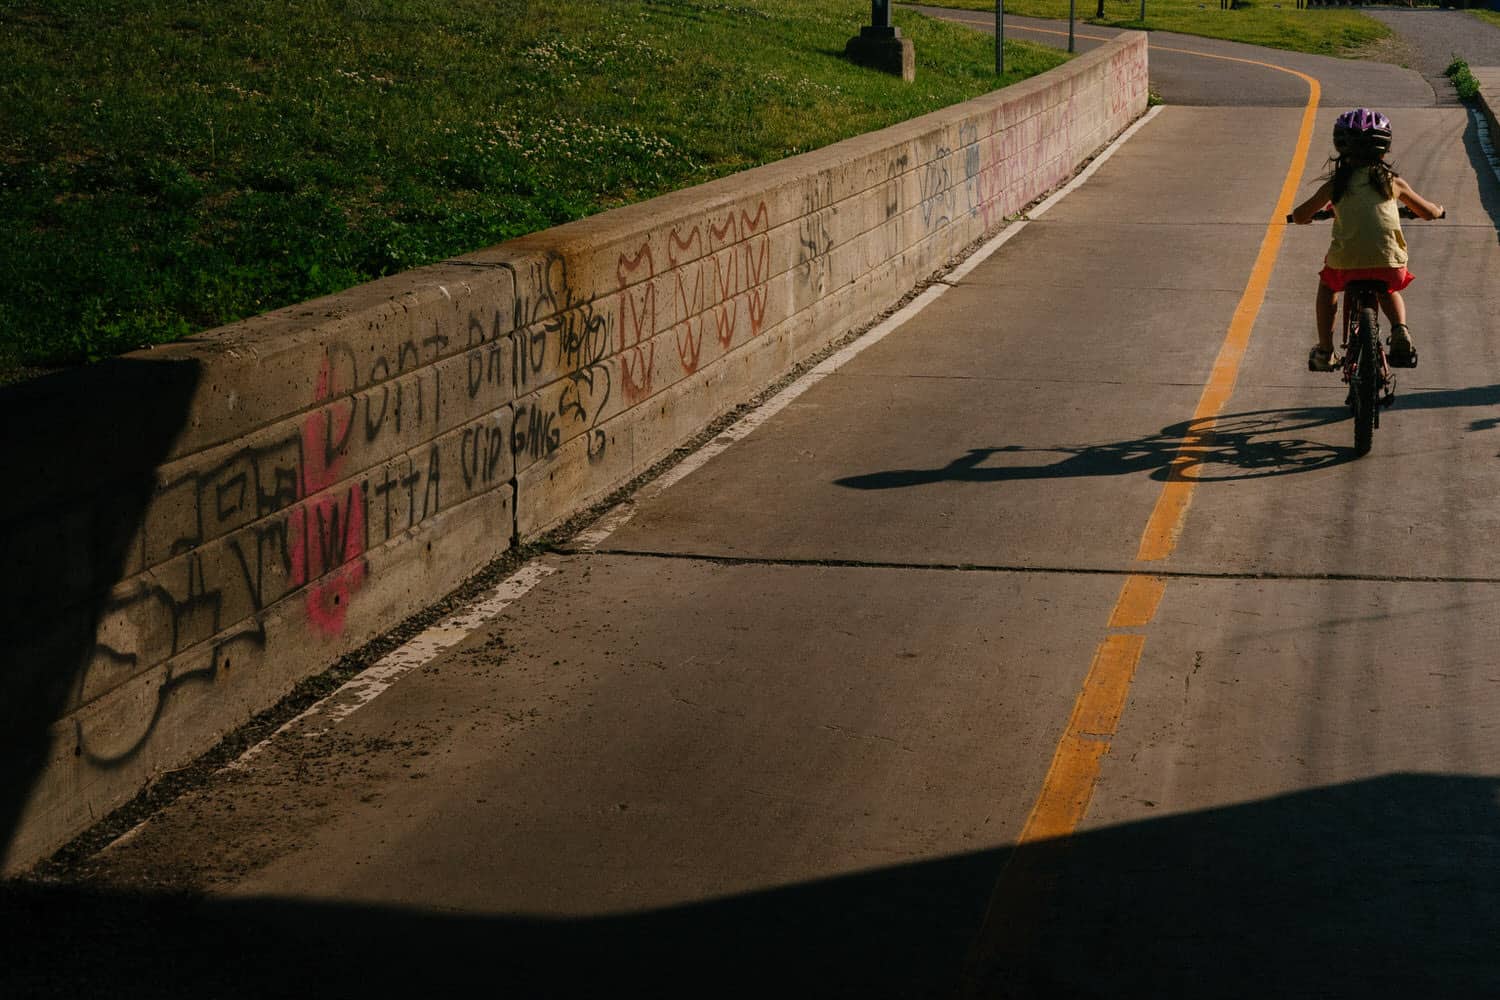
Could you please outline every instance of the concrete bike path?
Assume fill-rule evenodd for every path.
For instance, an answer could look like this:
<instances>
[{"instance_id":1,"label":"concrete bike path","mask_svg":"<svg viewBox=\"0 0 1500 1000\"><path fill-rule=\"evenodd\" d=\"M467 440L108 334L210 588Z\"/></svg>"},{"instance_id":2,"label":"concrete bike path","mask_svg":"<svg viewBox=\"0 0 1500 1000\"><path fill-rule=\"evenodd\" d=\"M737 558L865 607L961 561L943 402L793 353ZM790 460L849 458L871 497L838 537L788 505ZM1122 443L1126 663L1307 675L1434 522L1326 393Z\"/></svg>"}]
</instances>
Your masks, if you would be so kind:
<instances>
[{"instance_id":1,"label":"concrete bike path","mask_svg":"<svg viewBox=\"0 0 1500 1000\"><path fill-rule=\"evenodd\" d=\"M1254 272L1301 127L1301 109L1166 107L1083 183L915 317L592 543L544 558L532 584L463 642L320 735L290 734L215 788L187 797L105 856L101 877L128 892L85 908L117 960L140 935L180 942L175 983L206 977L230 995L284 982L495 986L540 996L644 986L661 993L813 992L865 996L947 995L966 980L977 995L1404 995L1435 967L1476 996L1493 984L1496 887L1495 585L1484 568L1495 525L1485 502L1500 484L1492 419L1494 354L1481 311L1495 293L1494 180L1473 170L1472 129L1462 109L1410 108L1396 118L1405 176L1451 208L1453 221L1410 231L1419 283L1408 298L1424 353L1368 457L1353 462L1336 383L1303 370L1313 275L1326 230L1287 232L1213 438L1189 425ZM1113 636L1139 656L1106 756L1073 836L1015 851ZM1138 557L1184 444L1197 482L1169 555L1145 564ZM211 889L209 903L142 907L131 891L164 885ZM1136 619L1121 583L1138 580L1155 613ZM1092 715L1073 742L1099 748Z\"/></svg>"}]
</instances>

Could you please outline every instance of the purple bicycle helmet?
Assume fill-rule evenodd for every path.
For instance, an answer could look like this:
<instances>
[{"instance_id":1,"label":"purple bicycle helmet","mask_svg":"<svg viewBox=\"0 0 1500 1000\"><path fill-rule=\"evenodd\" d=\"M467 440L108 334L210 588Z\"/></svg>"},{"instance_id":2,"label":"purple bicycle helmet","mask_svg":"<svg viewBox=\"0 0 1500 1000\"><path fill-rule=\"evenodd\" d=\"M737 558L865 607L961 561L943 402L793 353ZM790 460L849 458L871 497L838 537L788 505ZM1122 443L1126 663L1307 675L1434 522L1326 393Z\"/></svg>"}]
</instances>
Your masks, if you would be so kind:
<instances>
[{"instance_id":1,"label":"purple bicycle helmet","mask_svg":"<svg viewBox=\"0 0 1500 1000\"><path fill-rule=\"evenodd\" d=\"M1392 133L1390 121L1385 115L1367 108L1358 108L1342 114L1336 119L1333 138L1336 151L1342 156L1369 158L1387 153L1391 147Z\"/></svg>"}]
</instances>

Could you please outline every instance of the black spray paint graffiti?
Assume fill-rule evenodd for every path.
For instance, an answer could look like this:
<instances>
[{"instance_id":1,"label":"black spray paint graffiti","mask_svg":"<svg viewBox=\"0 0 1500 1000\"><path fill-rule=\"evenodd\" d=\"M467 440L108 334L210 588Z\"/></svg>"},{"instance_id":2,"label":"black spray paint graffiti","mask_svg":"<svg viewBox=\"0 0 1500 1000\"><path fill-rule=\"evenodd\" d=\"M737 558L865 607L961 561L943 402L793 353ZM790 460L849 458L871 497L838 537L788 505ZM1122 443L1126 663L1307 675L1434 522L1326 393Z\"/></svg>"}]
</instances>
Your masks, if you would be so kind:
<instances>
[{"instance_id":1,"label":"black spray paint graffiti","mask_svg":"<svg viewBox=\"0 0 1500 1000\"><path fill-rule=\"evenodd\" d=\"M550 454L561 445L563 430L582 427L590 463L604 459L607 443L606 433L597 426L611 397L612 377L606 359L611 338L610 317L596 313L591 301L580 301L571 284L566 260L554 251L530 268L530 296L518 295L515 307L516 344L513 383L517 396L540 385L548 374L548 352L555 345L555 370L565 385L555 410L539 412L536 406L517 406L512 445L515 455L539 458Z\"/></svg>"},{"instance_id":2,"label":"black spray paint graffiti","mask_svg":"<svg viewBox=\"0 0 1500 1000\"><path fill-rule=\"evenodd\" d=\"M948 163L952 150L946 147L939 147L933 160L928 163L920 175L921 197L921 212L924 224L929 231L947 225L951 222L951 209L954 196L951 171Z\"/></svg>"},{"instance_id":3,"label":"black spray paint graffiti","mask_svg":"<svg viewBox=\"0 0 1500 1000\"><path fill-rule=\"evenodd\" d=\"M480 426L464 429L460 450L461 468L467 490L472 490L476 484L488 485L497 481L507 441L502 428L489 426Z\"/></svg>"},{"instance_id":4,"label":"black spray paint graffiti","mask_svg":"<svg viewBox=\"0 0 1500 1000\"><path fill-rule=\"evenodd\" d=\"M883 175L878 166L869 166L866 176L871 188L879 184L883 199L883 221L880 231L886 257L893 257L905 250L905 232L902 211L903 180L909 163L909 154L904 153L886 162Z\"/></svg>"},{"instance_id":5,"label":"black spray paint graffiti","mask_svg":"<svg viewBox=\"0 0 1500 1000\"><path fill-rule=\"evenodd\" d=\"M501 370L503 363L502 338L504 334L502 327L503 320L498 310L492 316L490 334L486 335L482 318L476 314L471 314L468 321L467 387L470 400L475 399L485 387L495 388L500 386L505 374Z\"/></svg>"},{"instance_id":6,"label":"black spray paint graffiti","mask_svg":"<svg viewBox=\"0 0 1500 1000\"><path fill-rule=\"evenodd\" d=\"M450 339L435 328L430 336L401 343L392 354L361 363L353 350L341 345L330 346L319 374L317 398L324 404L305 419L300 429L261 446L243 448L212 467L162 484L152 501L166 527L143 526L141 544L150 575L105 606L98 635L78 682L75 705L98 697L150 668L165 664L151 707L135 711L136 724L111 725L109 738L89 734L84 714L75 723L78 755L101 767L117 766L144 747L173 693L192 683L211 683L230 666L233 647L265 645L264 614L298 590L306 596L308 626L324 635L341 633L350 600L367 573L365 553L442 511L442 451L433 443L424 462L405 455L353 478L346 487L345 457L358 434L371 444L386 434L429 424L439 428L443 402L438 372L387 380L440 358ZM505 391L498 317L488 337L478 319L470 319L467 370L471 398L490 387ZM497 479L505 441L504 430L480 427L465 430L460 449L466 488Z\"/></svg>"},{"instance_id":7,"label":"black spray paint graffiti","mask_svg":"<svg viewBox=\"0 0 1500 1000\"><path fill-rule=\"evenodd\" d=\"M833 178L827 174L819 176L811 188L804 193L801 216L798 232L799 244L797 277L802 285L820 295L826 292L831 282L832 266L831 256L834 240L828 228L828 220L839 213L834 203Z\"/></svg>"},{"instance_id":8,"label":"black spray paint graffiti","mask_svg":"<svg viewBox=\"0 0 1500 1000\"><path fill-rule=\"evenodd\" d=\"M148 741L174 693L188 684L208 684L232 668L234 648L246 643L256 650L265 647L266 635L257 616L221 636L222 591L206 584L201 563L190 558L186 593L180 599L164 587L138 584L132 592L112 599L104 608L105 617L154 613L167 620L167 647L160 659L170 660L182 648L196 641L195 637L204 634L216 637L203 652L182 664L170 663L153 693L149 710L138 714L138 722L122 731L114 730L113 748L97 748L87 735L82 717L74 717L74 754L103 769L120 766L135 756ZM98 642L85 674L79 677L76 698L80 699L102 684L112 685L135 674L140 666L140 654ZM102 671L109 675L103 678L92 675Z\"/></svg>"},{"instance_id":9,"label":"black spray paint graffiti","mask_svg":"<svg viewBox=\"0 0 1500 1000\"><path fill-rule=\"evenodd\" d=\"M965 190L969 215L974 218L980 214L982 199L979 179L982 166L982 151L979 143L978 126L972 123L960 124L959 133L960 145L964 152Z\"/></svg>"},{"instance_id":10,"label":"black spray paint graffiti","mask_svg":"<svg viewBox=\"0 0 1500 1000\"><path fill-rule=\"evenodd\" d=\"M347 390L352 393L354 409L364 408L363 426L366 443L377 440L390 422L396 433L414 421L418 426L428 419L440 421L442 408L441 385L437 372L417 377L414 383L398 377L409 371L434 363L441 358L451 339L436 329L430 336L416 340L408 340L396 346L394 359L382 353L363 366L355 350L343 344L330 345L327 357L327 373L319 390L319 399L331 399ZM474 357L499 348L494 343L485 348L482 329L478 329L479 343L475 344L476 324L470 319L470 347L471 399L484 383L473 384ZM330 443L329 460L348 440ZM353 410L342 433L347 436L354 428Z\"/></svg>"}]
</instances>

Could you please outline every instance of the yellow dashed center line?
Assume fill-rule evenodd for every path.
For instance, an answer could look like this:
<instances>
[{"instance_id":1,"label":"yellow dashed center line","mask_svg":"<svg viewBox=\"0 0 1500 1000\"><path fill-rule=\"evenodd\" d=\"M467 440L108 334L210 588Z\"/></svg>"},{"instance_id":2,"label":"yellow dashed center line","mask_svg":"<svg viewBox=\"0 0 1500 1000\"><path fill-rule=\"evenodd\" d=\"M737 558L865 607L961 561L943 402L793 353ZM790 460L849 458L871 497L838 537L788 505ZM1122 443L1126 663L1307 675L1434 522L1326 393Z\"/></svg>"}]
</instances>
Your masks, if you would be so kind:
<instances>
[{"instance_id":1,"label":"yellow dashed center line","mask_svg":"<svg viewBox=\"0 0 1500 1000\"><path fill-rule=\"evenodd\" d=\"M1000 955L1025 948L1034 906L1041 905L1046 878L1037 869L1037 861L1017 862L1022 847L1072 835L1086 815L1105 754L1110 750L1147 637L1139 632L1152 622L1167 585L1163 578L1142 573L1127 576L1122 588L1045 778L1014 850L999 878L972 956L969 983ZM1192 431L1180 444L1141 538L1136 560L1143 562L1162 561L1175 550L1197 483L1188 471L1211 442L1217 418L1232 394L1253 326L1258 315L1285 230L1284 216L1290 211L1311 143L1321 88L1317 79L1288 68L1254 60L1179 49L1161 49L1153 44L1152 49L1259 66L1299 77L1309 88L1295 150L1250 275L1193 416Z\"/></svg>"}]
</instances>

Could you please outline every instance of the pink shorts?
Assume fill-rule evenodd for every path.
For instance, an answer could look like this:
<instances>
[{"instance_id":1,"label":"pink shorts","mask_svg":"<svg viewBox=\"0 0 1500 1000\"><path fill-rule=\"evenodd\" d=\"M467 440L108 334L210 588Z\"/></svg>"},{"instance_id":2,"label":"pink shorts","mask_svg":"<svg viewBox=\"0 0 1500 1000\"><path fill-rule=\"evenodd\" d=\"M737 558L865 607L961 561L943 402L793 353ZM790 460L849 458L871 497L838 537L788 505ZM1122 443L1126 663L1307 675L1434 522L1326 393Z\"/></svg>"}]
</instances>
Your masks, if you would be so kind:
<instances>
[{"instance_id":1,"label":"pink shorts","mask_svg":"<svg viewBox=\"0 0 1500 1000\"><path fill-rule=\"evenodd\" d=\"M1407 287L1415 277L1404 267L1388 267L1343 269L1324 266L1319 275L1321 282L1335 292L1342 292L1349 282L1368 280L1385 282L1390 291L1400 291Z\"/></svg>"}]
</instances>

